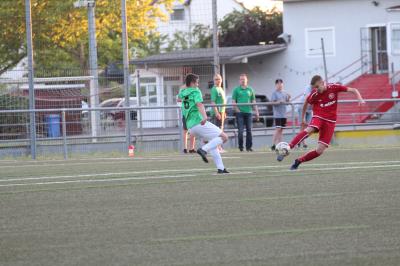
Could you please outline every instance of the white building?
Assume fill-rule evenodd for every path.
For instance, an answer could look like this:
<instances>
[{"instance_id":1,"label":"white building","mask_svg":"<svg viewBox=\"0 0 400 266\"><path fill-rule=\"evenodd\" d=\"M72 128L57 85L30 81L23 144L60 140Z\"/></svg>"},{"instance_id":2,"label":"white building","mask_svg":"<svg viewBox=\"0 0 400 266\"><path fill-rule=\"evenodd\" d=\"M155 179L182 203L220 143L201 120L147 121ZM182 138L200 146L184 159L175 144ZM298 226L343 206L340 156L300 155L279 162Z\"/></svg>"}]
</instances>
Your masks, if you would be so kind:
<instances>
[{"instance_id":1,"label":"white building","mask_svg":"<svg viewBox=\"0 0 400 266\"><path fill-rule=\"evenodd\" d=\"M273 62L278 70L286 69L285 74L287 87L295 94L299 84L307 84L311 76L315 73L317 68L321 70L322 62L321 37L324 41L327 61L328 76L332 76L331 81L340 81L345 83L350 81L364 73L391 73L392 62L395 71L400 71L400 2L396 0L379 0L375 1L367 0L283 0L284 6L284 14L283 18L284 34L287 39L287 50ZM270 74L280 74L273 71ZM292 74L298 72L298 76Z\"/></svg>"},{"instance_id":2,"label":"white building","mask_svg":"<svg viewBox=\"0 0 400 266\"><path fill-rule=\"evenodd\" d=\"M250 80L250 84L258 94L271 95L274 88L274 80L279 77L285 81L286 90L290 92L294 98L302 93L304 87L309 84L311 77L316 74L324 75L324 69L321 39L324 40L327 70L327 75L330 82L340 82L347 84L354 81L360 90L366 94L367 98L387 98L392 96L392 88L391 79L394 75L395 85L400 79L400 2L396 0L283 0L283 32L282 37L287 45L274 50L269 47L262 48L256 53L251 53L241 56L239 60L230 59L226 60L222 58L221 62L228 94L237 85L239 73L248 73ZM166 69L170 69L179 74L180 78L176 78L175 83L182 82L183 75L189 69L200 74L203 81L201 88L205 94L209 93L207 84L212 78L212 62L198 59L194 54L208 53L206 49L199 49L187 51L178 51L133 61L140 68L144 68L149 75L156 73L159 88L160 96L159 103L169 104L171 101L164 101L164 96L170 94L165 84L172 81L164 82L165 78L169 79ZM223 48L227 50L236 48ZM240 49L246 50L244 46ZM378 109L383 112L387 110Z\"/></svg>"},{"instance_id":3,"label":"white building","mask_svg":"<svg viewBox=\"0 0 400 266\"><path fill-rule=\"evenodd\" d=\"M212 28L212 0L185 0L183 1L176 1L173 6L173 12L169 16L168 20L164 22L162 21L158 21L157 31L163 35L168 35L170 39L173 38L174 33L179 32L187 33L190 39L190 37L194 26L200 24ZM229 13L235 10L241 11L245 8L240 3L235 0L217 0L217 17L219 22L223 17Z\"/></svg>"}]
</instances>

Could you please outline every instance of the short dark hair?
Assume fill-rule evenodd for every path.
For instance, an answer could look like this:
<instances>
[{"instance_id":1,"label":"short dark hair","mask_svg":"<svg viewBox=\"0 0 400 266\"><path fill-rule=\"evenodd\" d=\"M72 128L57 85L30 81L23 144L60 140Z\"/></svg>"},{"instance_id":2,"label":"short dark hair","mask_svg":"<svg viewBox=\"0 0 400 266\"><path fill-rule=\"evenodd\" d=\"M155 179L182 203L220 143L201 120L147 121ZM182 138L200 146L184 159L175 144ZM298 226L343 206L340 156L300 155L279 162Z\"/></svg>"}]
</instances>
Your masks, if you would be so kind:
<instances>
[{"instance_id":1,"label":"short dark hair","mask_svg":"<svg viewBox=\"0 0 400 266\"><path fill-rule=\"evenodd\" d=\"M314 75L311 80L310 84L311 86L315 86L315 84L319 81L323 80L323 78L319 75Z\"/></svg>"},{"instance_id":2,"label":"short dark hair","mask_svg":"<svg viewBox=\"0 0 400 266\"><path fill-rule=\"evenodd\" d=\"M283 80L281 79L276 79L275 84L282 83L283 83Z\"/></svg>"},{"instance_id":3,"label":"short dark hair","mask_svg":"<svg viewBox=\"0 0 400 266\"><path fill-rule=\"evenodd\" d=\"M192 82L195 82L199 80L199 76L191 73L190 73L186 75L185 79L185 83L188 88Z\"/></svg>"}]
</instances>

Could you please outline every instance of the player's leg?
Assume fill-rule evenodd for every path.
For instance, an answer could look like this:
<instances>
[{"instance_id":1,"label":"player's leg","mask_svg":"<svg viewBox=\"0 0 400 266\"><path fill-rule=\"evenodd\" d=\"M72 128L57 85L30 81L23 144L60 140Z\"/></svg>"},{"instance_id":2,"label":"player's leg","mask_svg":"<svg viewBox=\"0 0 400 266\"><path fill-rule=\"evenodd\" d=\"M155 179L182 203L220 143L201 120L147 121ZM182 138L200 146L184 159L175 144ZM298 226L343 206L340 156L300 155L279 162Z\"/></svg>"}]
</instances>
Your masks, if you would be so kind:
<instances>
[{"instance_id":1,"label":"player's leg","mask_svg":"<svg viewBox=\"0 0 400 266\"><path fill-rule=\"evenodd\" d=\"M311 114L310 112L306 112L305 117L305 121L306 119L307 124L309 124L311 120ZM308 148L308 144L307 146L305 138L301 143L304 149L305 147L305 149ZM301 122L301 131L303 131L307 126L308 125L303 125ZM300 145L301 144L297 145L300 146Z\"/></svg>"},{"instance_id":2,"label":"player's leg","mask_svg":"<svg viewBox=\"0 0 400 266\"><path fill-rule=\"evenodd\" d=\"M206 141L209 141L199 149L197 151L198 154L202 157L203 161L208 163L208 160L206 156L208 152L215 149L220 145L228 140L228 136L223 132L216 126L209 122L207 122L203 125L197 125L190 130L197 133L195 134L201 137Z\"/></svg>"},{"instance_id":3,"label":"player's leg","mask_svg":"<svg viewBox=\"0 0 400 266\"><path fill-rule=\"evenodd\" d=\"M188 131L186 123L186 120L184 116L182 118L182 123L183 137L182 142L183 140L183 145L184 149L183 152L186 153L188 152L187 145Z\"/></svg>"},{"instance_id":4,"label":"player's leg","mask_svg":"<svg viewBox=\"0 0 400 266\"><path fill-rule=\"evenodd\" d=\"M183 140L183 145L184 149L183 152L186 153L188 152L187 145L188 131L184 129L183 130L183 138L182 142Z\"/></svg>"},{"instance_id":5,"label":"player's leg","mask_svg":"<svg viewBox=\"0 0 400 266\"><path fill-rule=\"evenodd\" d=\"M320 156L328 147L327 145L320 143L318 143L317 148L307 153L295 160L295 161L291 167L291 170L297 170L300 164L305 162L310 161Z\"/></svg>"},{"instance_id":6,"label":"player's leg","mask_svg":"<svg viewBox=\"0 0 400 266\"><path fill-rule=\"evenodd\" d=\"M311 122L310 122L309 126L306 127L306 129L298 133L292 140L289 144L290 148L292 149L307 138L313 133L318 132L323 124L323 120L322 120L318 118L312 118Z\"/></svg>"},{"instance_id":7,"label":"player's leg","mask_svg":"<svg viewBox=\"0 0 400 266\"><path fill-rule=\"evenodd\" d=\"M220 174L229 173L225 167L221 156L219 151L218 148L216 148L209 151L217 168L217 173Z\"/></svg>"},{"instance_id":8,"label":"player's leg","mask_svg":"<svg viewBox=\"0 0 400 266\"><path fill-rule=\"evenodd\" d=\"M327 122L328 121L323 121L320 126L319 139L317 147L315 150L309 152L295 160L295 161L291 167L291 170L297 170L300 164L305 162L310 161L318 157L324 153L324 152L328 147L334 133L335 123Z\"/></svg>"},{"instance_id":9,"label":"player's leg","mask_svg":"<svg viewBox=\"0 0 400 266\"><path fill-rule=\"evenodd\" d=\"M189 153L193 153L197 152L195 150L195 138L196 140L195 136L190 134L189 138L190 146Z\"/></svg>"},{"instance_id":10,"label":"player's leg","mask_svg":"<svg viewBox=\"0 0 400 266\"><path fill-rule=\"evenodd\" d=\"M310 125L303 131L297 134L292 140L289 144L289 147L292 149L298 145L300 143L307 138L312 134L319 131L319 130L323 124L323 120L322 120L318 118L313 118L311 121ZM286 155L281 155L280 153L277 157L277 159L279 162L283 160L284 159Z\"/></svg>"}]
</instances>

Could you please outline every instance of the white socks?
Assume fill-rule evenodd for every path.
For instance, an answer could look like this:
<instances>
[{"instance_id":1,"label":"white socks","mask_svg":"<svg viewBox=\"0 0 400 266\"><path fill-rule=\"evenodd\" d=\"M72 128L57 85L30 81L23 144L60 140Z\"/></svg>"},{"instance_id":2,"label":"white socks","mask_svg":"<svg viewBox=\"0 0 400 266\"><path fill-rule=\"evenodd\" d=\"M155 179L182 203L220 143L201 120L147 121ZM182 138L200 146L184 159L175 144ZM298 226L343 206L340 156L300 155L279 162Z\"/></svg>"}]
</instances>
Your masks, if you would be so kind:
<instances>
[{"instance_id":1,"label":"white socks","mask_svg":"<svg viewBox=\"0 0 400 266\"><path fill-rule=\"evenodd\" d=\"M215 148L209 151L209 153L210 153L217 168L217 169L224 170L225 168L220 154L218 148Z\"/></svg>"},{"instance_id":2,"label":"white socks","mask_svg":"<svg viewBox=\"0 0 400 266\"><path fill-rule=\"evenodd\" d=\"M208 152L215 149L216 147L217 149L217 146L222 144L223 142L222 138L221 137L217 137L213 139L203 146L202 147L203 150L207 152Z\"/></svg>"}]
</instances>

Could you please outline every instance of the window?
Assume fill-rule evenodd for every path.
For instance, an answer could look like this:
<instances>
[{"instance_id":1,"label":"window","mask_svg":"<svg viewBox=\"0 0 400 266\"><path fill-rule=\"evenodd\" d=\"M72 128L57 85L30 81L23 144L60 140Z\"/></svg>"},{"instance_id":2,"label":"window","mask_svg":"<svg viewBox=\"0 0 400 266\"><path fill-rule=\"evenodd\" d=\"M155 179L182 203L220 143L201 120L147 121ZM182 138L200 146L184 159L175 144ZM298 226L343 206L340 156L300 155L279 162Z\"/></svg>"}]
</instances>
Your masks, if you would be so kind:
<instances>
[{"instance_id":1,"label":"window","mask_svg":"<svg viewBox=\"0 0 400 266\"><path fill-rule=\"evenodd\" d=\"M171 21L183 21L185 19L185 15L184 11L185 11L183 7L178 7L180 8L174 8L172 14L170 16Z\"/></svg>"},{"instance_id":2,"label":"window","mask_svg":"<svg viewBox=\"0 0 400 266\"><path fill-rule=\"evenodd\" d=\"M391 42L392 54L395 55L400 55L400 23L395 23L397 24L392 24L391 29Z\"/></svg>"},{"instance_id":3,"label":"window","mask_svg":"<svg viewBox=\"0 0 400 266\"><path fill-rule=\"evenodd\" d=\"M322 57L322 51L321 38L323 38L325 51L326 56L336 56L335 39L335 32L334 27L328 27L324 28L307 28L305 31L305 38L306 56L311 57Z\"/></svg>"}]
</instances>

